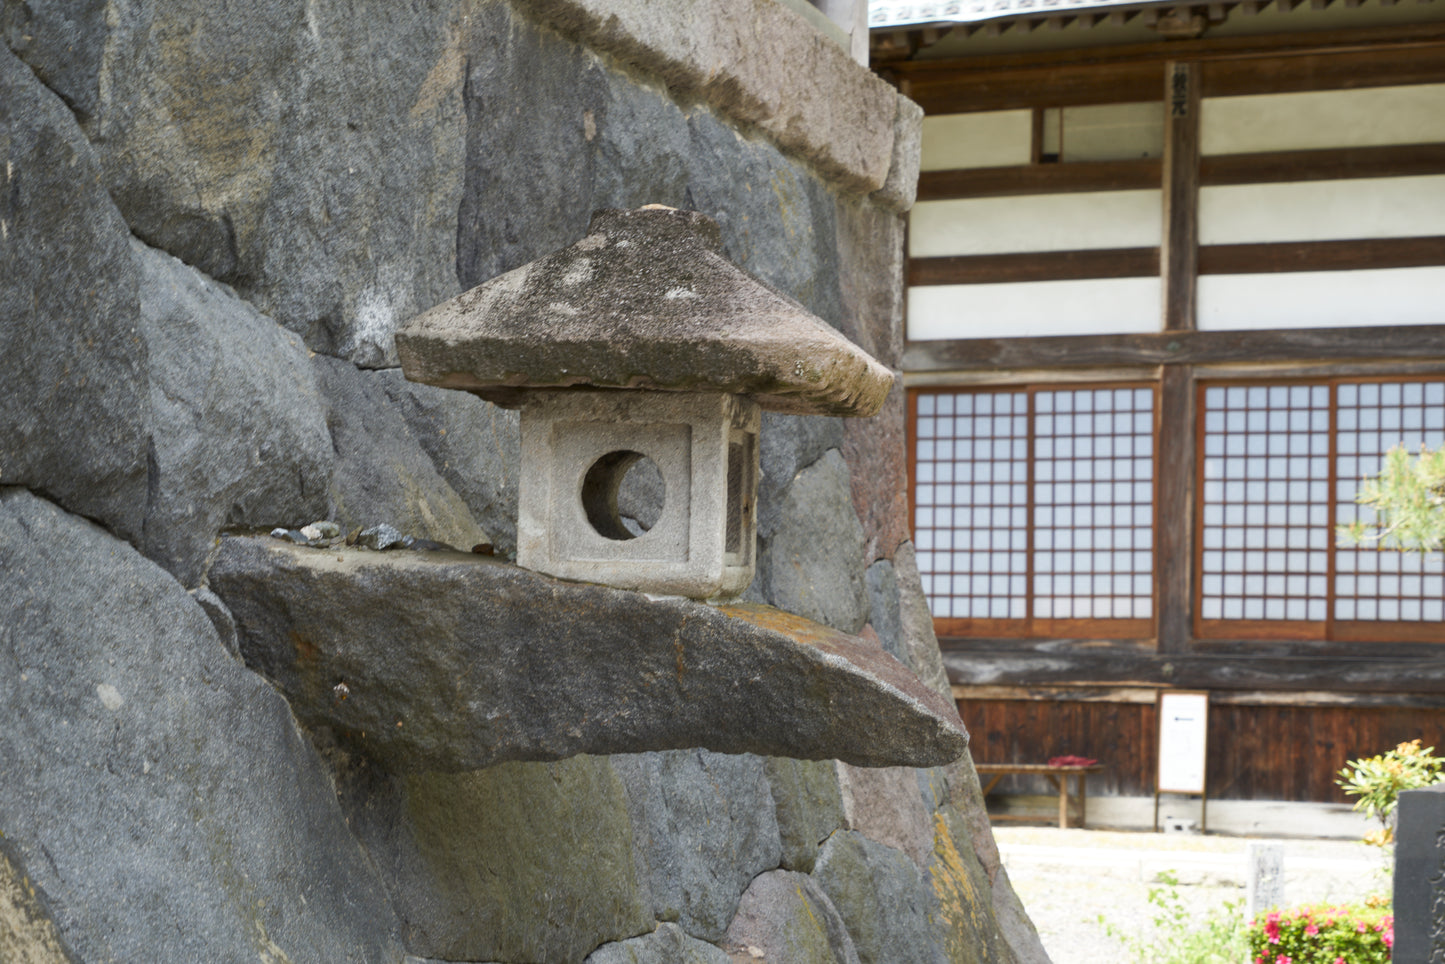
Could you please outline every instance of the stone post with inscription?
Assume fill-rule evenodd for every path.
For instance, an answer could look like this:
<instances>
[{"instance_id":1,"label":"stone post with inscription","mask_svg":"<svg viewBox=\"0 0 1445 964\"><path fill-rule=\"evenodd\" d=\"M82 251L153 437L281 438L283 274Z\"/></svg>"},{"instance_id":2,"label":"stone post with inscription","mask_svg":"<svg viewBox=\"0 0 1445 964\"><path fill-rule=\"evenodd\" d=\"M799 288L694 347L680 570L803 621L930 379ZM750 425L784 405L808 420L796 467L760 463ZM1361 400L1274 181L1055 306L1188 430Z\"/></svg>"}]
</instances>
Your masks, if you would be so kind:
<instances>
[{"instance_id":1,"label":"stone post with inscription","mask_svg":"<svg viewBox=\"0 0 1445 964\"><path fill-rule=\"evenodd\" d=\"M1398 801L1393 896L1395 919L1394 960L1405 962L1445 962L1445 783L1434 787L1400 792Z\"/></svg>"}]
</instances>

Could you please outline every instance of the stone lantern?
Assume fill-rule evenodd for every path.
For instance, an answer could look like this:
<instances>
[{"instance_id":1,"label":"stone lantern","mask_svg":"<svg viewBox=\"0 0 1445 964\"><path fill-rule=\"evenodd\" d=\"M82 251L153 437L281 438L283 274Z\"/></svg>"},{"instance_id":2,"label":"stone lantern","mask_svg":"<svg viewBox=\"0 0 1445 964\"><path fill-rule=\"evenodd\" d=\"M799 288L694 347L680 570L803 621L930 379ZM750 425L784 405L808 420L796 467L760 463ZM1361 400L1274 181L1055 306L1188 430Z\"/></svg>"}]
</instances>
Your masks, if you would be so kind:
<instances>
[{"instance_id":1,"label":"stone lantern","mask_svg":"<svg viewBox=\"0 0 1445 964\"><path fill-rule=\"evenodd\" d=\"M891 372L796 302L744 273L722 254L718 225L700 213L653 205L635 210L602 210L593 215L588 234L575 244L484 283L414 318L396 336L403 372L412 381L470 392L522 413L517 564L553 576L649 592L703 598L736 596L752 582L755 559L760 409L796 414L868 416L880 409L894 379ZM633 519L618 498L646 470L661 504L653 518Z\"/></svg>"}]
</instances>

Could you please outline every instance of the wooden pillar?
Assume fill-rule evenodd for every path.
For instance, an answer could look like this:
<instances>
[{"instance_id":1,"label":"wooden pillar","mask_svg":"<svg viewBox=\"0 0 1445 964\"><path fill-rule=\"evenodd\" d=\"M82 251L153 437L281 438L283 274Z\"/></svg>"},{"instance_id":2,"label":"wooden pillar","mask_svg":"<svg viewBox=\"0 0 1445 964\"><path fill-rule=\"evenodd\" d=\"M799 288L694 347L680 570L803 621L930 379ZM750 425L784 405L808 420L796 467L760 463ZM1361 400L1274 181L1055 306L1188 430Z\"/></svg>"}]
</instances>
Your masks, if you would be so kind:
<instances>
[{"instance_id":1,"label":"wooden pillar","mask_svg":"<svg viewBox=\"0 0 1445 964\"><path fill-rule=\"evenodd\" d=\"M1163 149L1163 225L1160 260L1162 273L1164 328L1168 330L1194 330L1196 326L1196 282L1198 271L1197 203L1199 179L1199 67L1196 63L1170 62L1166 65L1165 118Z\"/></svg>"},{"instance_id":2,"label":"wooden pillar","mask_svg":"<svg viewBox=\"0 0 1445 964\"><path fill-rule=\"evenodd\" d=\"M1192 366L1164 365L1160 389L1156 500L1156 557L1159 653L1181 653L1187 651L1193 630L1194 545L1196 534L1196 394Z\"/></svg>"}]
</instances>

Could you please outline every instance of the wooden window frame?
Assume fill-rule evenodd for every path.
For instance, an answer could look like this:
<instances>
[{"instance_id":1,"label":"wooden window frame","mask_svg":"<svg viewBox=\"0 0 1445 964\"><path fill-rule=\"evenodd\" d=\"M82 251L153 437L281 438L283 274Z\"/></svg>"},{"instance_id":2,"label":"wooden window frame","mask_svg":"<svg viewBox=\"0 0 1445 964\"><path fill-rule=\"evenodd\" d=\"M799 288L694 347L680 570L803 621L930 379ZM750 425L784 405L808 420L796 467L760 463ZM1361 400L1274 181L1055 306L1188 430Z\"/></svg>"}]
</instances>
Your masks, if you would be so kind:
<instances>
[{"instance_id":1,"label":"wooden window frame","mask_svg":"<svg viewBox=\"0 0 1445 964\"><path fill-rule=\"evenodd\" d=\"M1192 540L1194 624L1192 628L1194 639L1379 643L1445 643L1445 620L1336 620L1338 541L1335 537L1338 501L1339 431L1339 386L1392 383L1445 383L1445 376L1381 372L1370 375L1298 377L1201 379L1195 384L1196 399L1193 438L1196 449L1194 472L1195 505ZM1205 493L1206 392L1209 388L1299 386L1328 386L1327 523L1324 620L1206 619L1202 615Z\"/></svg>"},{"instance_id":2,"label":"wooden window frame","mask_svg":"<svg viewBox=\"0 0 1445 964\"><path fill-rule=\"evenodd\" d=\"M1159 547L1160 383L1156 380L1139 380L1026 383L992 386L934 386L908 390L906 404L907 474L910 511L908 518L910 537L915 537L918 448L918 400L921 395L962 394L1025 394L1027 427L1026 476L1025 616L1021 618L933 617L935 631L940 637L967 638L1033 639L1062 638L1123 640L1148 640L1155 637L1160 607L1160 592L1157 578L1153 579L1150 596L1151 614L1148 618L1051 618L1035 616L1036 492L1035 397L1039 392L1120 389L1147 389L1152 393L1150 551L1157 565Z\"/></svg>"}]
</instances>

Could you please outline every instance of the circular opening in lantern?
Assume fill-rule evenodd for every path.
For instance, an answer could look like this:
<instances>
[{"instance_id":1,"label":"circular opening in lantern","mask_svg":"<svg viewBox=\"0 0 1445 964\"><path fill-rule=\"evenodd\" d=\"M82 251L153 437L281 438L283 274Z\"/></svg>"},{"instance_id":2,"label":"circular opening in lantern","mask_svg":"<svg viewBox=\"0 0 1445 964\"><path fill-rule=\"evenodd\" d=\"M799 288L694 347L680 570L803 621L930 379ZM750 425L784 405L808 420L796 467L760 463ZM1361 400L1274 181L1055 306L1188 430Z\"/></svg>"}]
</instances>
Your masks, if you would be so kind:
<instances>
[{"instance_id":1,"label":"circular opening in lantern","mask_svg":"<svg viewBox=\"0 0 1445 964\"><path fill-rule=\"evenodd\" d=\"M665 501L665 485L660 470L654 461L641 453L629 450L617 450L608 453L596 460L584 476L581 493L581 502L588 521L598 534L606 538L621 541L633 539L648 532L660 518Z\"/></svg>"}]
</instances>

